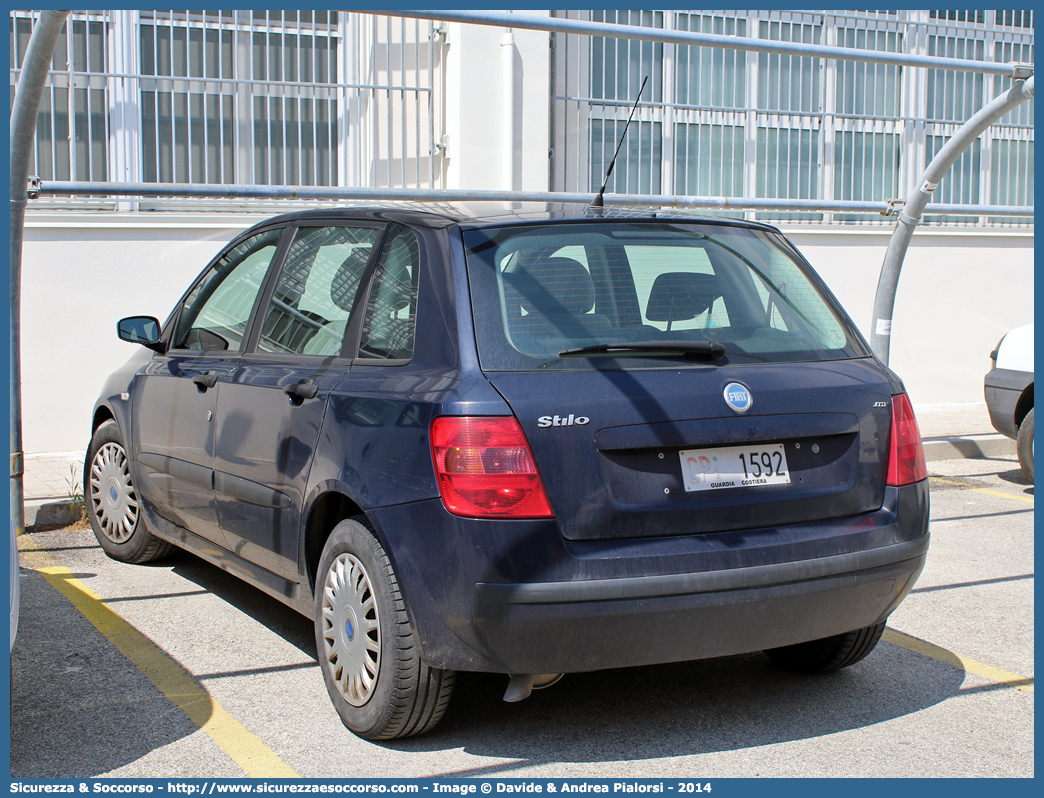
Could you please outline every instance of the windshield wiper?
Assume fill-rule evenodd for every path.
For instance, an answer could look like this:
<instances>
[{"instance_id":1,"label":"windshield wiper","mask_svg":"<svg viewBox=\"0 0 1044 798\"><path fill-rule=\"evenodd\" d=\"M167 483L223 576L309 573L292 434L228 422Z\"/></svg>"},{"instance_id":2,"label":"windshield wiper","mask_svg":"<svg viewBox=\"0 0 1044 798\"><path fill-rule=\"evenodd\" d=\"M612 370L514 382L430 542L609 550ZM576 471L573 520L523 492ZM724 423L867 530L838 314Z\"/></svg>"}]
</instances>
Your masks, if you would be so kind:
<instances>
[{"instance_id":1,"label":"windshield wiper","mask_svg":"<svg viewBox=\"0 0 1044 798\"><path fill-rule=\"evenodd\" d=\"M564 350L558 353L560 357L581 356L592 354L634 353L665 354L700 354L709 356L713 359L719 359L724 355L726 350L723 344L710 341L644 341L642 342L600 344Z\"/></svg>"}]
</instances>

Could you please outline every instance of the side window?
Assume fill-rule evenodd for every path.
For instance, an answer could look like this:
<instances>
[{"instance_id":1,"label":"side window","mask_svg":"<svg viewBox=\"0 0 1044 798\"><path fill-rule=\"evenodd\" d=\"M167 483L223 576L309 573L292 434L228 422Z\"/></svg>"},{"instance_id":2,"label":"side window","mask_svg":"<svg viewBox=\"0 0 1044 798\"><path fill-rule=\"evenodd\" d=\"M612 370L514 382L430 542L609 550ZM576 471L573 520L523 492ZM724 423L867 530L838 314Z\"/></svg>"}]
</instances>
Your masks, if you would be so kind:
<instances>
[{"instance_id":1,"label":"side window","mask_svg":"<svg viewBox=\"0 0 1044 798\"><path fill-rule=\"evenodd\" d=\"M241 349L251 312L283 232L281 228L261 233L242 242L222 256L184 301L172 342L172 349L219 351L237 351Z\"/></svg>"},{"instance_id":2,"label":"side window","mask_svg":"<svg viewBox=\"0 0 1044 798\"><path fill-rule=\"evenodd\" d=\"M407 228L395 225L380 257L369 294L358 357L372 359L408 359L412 357L414 345L419 263L419 246L415 234Z\"/></svg>"},{"instance_id":3,"label":"side window","mask_svg":"<svg viewBox=\"0 0 1044 798\"><path fill-rule=\"evenodd\" d=\"M375 242L380 231L373 228L331 226L302 228L298 231L284 263L263 321L258 351L265 352L299 354L327 357L339 355L350 313Z\"/></svg>"}]
</instances>

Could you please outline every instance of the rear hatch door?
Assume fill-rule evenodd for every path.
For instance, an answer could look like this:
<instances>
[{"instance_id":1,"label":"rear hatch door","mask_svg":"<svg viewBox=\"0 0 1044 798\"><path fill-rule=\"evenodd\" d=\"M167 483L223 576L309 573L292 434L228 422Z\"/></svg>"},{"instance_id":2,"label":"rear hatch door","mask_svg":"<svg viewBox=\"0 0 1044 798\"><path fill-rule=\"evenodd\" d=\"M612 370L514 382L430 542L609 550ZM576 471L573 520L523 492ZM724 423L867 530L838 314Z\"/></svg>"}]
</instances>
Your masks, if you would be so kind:
<instances>
[{"instance_id":1,"label":"rear hatch door","mask_svg":"<svg viewBox=\"0 0 1044 798\"><path fill-rule=\"evenodd\" d=\"M833 362L744 366L713 365L614 370L486 373L510 405L528 439L564 537L575 540L638 538L772 527L854 515L879 509L883 502L891 413L891 386L883 371L871 358ZM727 403L725 393L729 385L747 389L750 408L740 414ZM726 481L714 463L746 466L748 479Z\"/></svg>"}]
</instances>

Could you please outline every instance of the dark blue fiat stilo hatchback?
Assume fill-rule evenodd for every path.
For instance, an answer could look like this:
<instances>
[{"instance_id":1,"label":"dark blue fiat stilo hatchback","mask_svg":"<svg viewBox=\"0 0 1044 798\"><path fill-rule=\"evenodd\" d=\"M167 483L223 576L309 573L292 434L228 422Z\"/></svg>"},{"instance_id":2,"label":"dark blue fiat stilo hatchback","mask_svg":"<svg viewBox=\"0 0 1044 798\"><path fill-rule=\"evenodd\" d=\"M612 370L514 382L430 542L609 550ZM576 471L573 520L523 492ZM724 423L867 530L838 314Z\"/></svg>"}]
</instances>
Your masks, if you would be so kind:
<instances>
[{"instance_id":1,"label":"dark blue fiat stilo hatchback","mask_svg":"<svg viewBox=\"0 0 1044 798\"><path fill-rule=\"evenodd\" d=\"M526 209L391 206L296 212L258 225L232 241L192 285L164 325L147 316L121 320L119 336L144 347L108 381L96 407L86 464L89 518L102 548L115 559L143 563L183 547L314 618L318 656L328 692L346 726L365 738L386 739L429 731L446 710L457 670L508 673L506 700L517 700L569 673L762 651L785 669L822 673L865 658L922 569L928 547L928 485L919 431L902 384L876 357L809 265L780 232L766 225L642 210L557 206Z\"/></svg>"}]
</instances>

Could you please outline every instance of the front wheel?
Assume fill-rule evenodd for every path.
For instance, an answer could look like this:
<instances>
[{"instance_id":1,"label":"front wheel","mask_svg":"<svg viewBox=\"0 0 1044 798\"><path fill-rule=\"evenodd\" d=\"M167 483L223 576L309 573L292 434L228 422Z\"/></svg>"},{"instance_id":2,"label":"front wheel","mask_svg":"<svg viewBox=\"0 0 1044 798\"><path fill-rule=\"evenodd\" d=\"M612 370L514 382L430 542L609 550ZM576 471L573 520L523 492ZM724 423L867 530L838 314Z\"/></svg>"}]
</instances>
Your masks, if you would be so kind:
<instances>
[{"instance_id":1,"label":"front wheel","mask_svg":"<svg viewBox=\"0 0 1044 798\"><path fill-rule=\"evenodd\" d=\"M1030 483L1034 484L1034 411L1032 408L1020 424L1017 439L1017 452L1020 465L1024 474Z\"/></svg>"},{"instance_id":2,"label":"front wheel","mask_svg":"<svg viewBox=\"0 0 1044 798\"><path fill-rule=\"evenodd\" d=\"M430 667L420 659L419 648L391 563L379 541L361 518L342 521L335 527L324 548L316 578L315 631L319 662L330 698L346 728L370 740L384 740L416 735L430 730L443 718L453 687L456 673Z\"/></svg>"},{"instance_id":3,"label":"front wheel","mask_svg":"<svg viewBox=\"0 0 1044 798\"><path fill-rule=\"evenodd\" d=\"M129 458L115 421L109 420L98 427L91 440L85 463L84 490L87 515L93 531L100 545L109 557L122 562L143 563L155 560L167 555L174 548L171 544L156 537L149 531L142 515L141 503L131 478Z\"/></svg>"},{"instance_id":4,"label":"front wheel","mask_svg":"<svg viewBox=\"0 0 1044 798\"><path fill-rule=\"evenodd\" d=\"M784 669L802 673L826 673L850 666L865 658L873 649L881 638L886 622L882 622L873 626L826 638L768 650L764 652L776 665Z\"/></svg>"}]
</instances>

